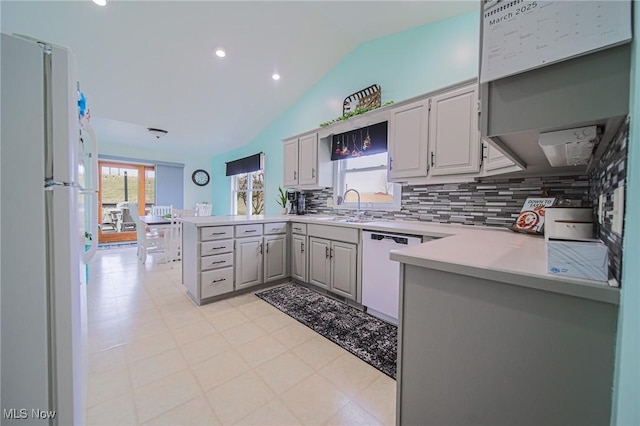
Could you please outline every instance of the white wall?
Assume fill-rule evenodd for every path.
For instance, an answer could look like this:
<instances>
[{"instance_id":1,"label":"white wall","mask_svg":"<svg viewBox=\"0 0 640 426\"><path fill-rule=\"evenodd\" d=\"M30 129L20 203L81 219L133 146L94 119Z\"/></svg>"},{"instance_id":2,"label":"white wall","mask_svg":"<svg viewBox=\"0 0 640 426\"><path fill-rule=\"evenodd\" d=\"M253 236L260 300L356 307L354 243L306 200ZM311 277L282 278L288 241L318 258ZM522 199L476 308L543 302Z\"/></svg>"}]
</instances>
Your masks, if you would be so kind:
<instances>
[{"instance_id":1,"label":"white wall","mask_svg":"<svg viewBox=\"0 0 640 426\"><path fill-rule=\"evenodd\" d=\"M184 208L193 208L196 202L212 202L212 184L210 183L202 188L193 183L191 177L193 172L197 169L205 169L211 176L211 158L204 156L199 157L193 156L182 156L175 153L171 153L159 151L152 151L133 146L111 142L99 142L98 149L99 154L132 158L150 161L164 161L185 164L184 173Z\"/></svg>"}]
</instances>

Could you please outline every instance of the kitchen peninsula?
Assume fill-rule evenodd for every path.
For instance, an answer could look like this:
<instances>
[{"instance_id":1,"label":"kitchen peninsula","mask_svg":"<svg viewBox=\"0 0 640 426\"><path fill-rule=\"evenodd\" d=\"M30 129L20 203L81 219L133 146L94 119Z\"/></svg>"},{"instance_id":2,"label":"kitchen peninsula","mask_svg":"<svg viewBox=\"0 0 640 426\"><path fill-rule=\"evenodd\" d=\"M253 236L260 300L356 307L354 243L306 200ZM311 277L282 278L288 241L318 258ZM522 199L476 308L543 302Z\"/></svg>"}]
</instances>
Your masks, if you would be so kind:
<instances>
[{"instance_id":1,"label":"kitchen peninsula","mask_svg":"<svg viewBox=\"0 0 640 426\"><path fill-rule=\"evenodd\" d=\"M398 379L398 423L418 424L428 416L436 424L601 424L609 418L619 289L598 282L552 275L546 273L546 246L543 238L515 233L505 229L405 221L378 221L351 223L315 215L299 216L243 216L183 218L183 283L193 299L200 304L297 277L290 269L291 239L312 230L331 230L333 238L344 239L342 231L355 232L356 260L357 288L349 302L360 303L362 230L384 231L431 237L433 241L393 252L390 259L401 262Z\"/></svg>"}]
</instances>

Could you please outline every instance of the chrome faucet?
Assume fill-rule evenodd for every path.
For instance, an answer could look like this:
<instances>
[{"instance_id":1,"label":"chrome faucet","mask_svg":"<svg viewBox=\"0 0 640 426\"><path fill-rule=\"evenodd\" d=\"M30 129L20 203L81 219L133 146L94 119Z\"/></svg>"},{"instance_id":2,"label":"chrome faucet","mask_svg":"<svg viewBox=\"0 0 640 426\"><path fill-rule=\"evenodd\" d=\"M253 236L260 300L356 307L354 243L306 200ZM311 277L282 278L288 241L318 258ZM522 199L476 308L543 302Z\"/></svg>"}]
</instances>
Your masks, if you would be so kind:
<instances>
[{"instance_id":1,"label":"chrome faucet","mask_svg":"<svg viewBox=\"0 0 640 426\"><path fill-rule=\"evenodd\" d=\"M360 201L361 203L360 195L358 191L354 189L348 189L343 195L343 202L346 202L346 195L350 192L355 192L357 196L357 209L356 218L359 219L360 217Z\"/></svg>"}]
</instances>

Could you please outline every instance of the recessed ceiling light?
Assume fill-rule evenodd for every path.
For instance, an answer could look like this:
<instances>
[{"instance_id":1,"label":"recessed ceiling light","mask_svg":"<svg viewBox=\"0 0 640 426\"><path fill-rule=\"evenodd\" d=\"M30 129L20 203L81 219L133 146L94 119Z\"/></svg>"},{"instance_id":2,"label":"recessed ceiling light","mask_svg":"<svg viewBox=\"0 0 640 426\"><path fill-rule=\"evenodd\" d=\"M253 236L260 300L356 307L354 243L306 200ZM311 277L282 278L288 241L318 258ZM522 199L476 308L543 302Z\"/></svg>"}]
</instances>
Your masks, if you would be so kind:
<instances>
[{"instance_id":1,"label":"recessed ceiling light","mask_svg":"<svg viewBox=\"0 0 640 426\"><path fill-rule=\"evenodd\" d=\"M220 48L217 48L215 52L216 56L222 58L226 56L226 53L224 49Z\"/></svg>"},{"instance_id":2,"label":"recessed ceiling light","mask_svg":"<svg viewBox=\"0 0 640 426\"><path fill-rule=\"evenodd\" d=\"M274 73L272 76L272 79L277 81L278 80L280 79L280 75L278 73Z\"/></svg>"},{"instance_id":3,"label":"recessed ceiling light","mask_svg":"<svg viewBox=\"0 0 640 426\"><path fill-rule=\"evenodd\" d=\"M106 0L93 0L93 2L97 5L101 6L105 6L107 2Z\"/></svg>"}]
</instances>

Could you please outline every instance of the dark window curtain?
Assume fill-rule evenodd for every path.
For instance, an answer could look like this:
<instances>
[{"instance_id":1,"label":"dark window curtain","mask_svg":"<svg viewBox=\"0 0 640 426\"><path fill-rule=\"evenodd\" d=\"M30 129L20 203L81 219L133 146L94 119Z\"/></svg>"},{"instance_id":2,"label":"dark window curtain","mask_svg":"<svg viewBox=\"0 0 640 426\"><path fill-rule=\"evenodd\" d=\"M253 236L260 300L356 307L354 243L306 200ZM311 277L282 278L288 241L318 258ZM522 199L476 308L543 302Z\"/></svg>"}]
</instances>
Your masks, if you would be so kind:
<instances>
[{"instance_id":1,"label":"dark window curtain","mask_svg":"<svg viewBox=\"0 0 640 426\"><path fill-rule=\"evenodd\" d=\"M262 169L262 152L254 155L236 160L226 163L226 176L230 176L252 172Z\"/></svg>"},{"instance_id":2,"label":"dark window curtain","mask_svg":"<svg viewBox=\"0 0 640 426\"><path fill-rule=\"evenodd\" d=\"M332 161L382 153L387 152L387 136L388 122L383 122L368 127L335 135L332 138L332 144L331 159Z\"/></svg>"}]
</instances>

